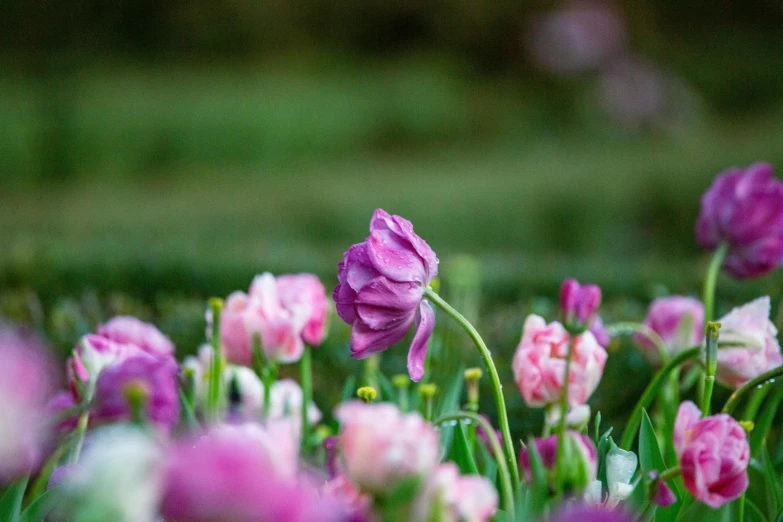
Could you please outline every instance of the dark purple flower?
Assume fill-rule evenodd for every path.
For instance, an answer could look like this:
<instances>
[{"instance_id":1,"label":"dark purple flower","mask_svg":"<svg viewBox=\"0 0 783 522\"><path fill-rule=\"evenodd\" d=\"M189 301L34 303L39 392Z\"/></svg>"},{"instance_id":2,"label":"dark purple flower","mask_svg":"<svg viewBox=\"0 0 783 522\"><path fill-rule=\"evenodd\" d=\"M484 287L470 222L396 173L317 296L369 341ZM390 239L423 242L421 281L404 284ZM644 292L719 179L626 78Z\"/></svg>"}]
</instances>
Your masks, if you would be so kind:
<instances>
[{"instance_id":1,"label":"dark purple flower","mask_svg":"<svg viewBox=\"0 0 783 522\"><path fill-rule=\"evenodd\" d=\"M719 175L701 199L701 212L696 225L696 234L699 245L712 252L723 242L729 243L729 250L723 264L727 272L738 279L761 276L777 268L783 260L783 182L773 177L773 167L766 163L756 163L746 169L732 168Z\"/></svg>"},{"instance_id":2,"label":"dark purple flower","mask_svg":"<svg viewBox=\"0 0 783 522\"><path fill-rule=\"evenodd\" d=\"M412 224L399 216L393 216L377 208L370 223L370 235L364 242L354 245L345 253L343 262L339 263L338 280L333 296L339 316L353 327L351 338L352 357L365 358L382 351L402 340L412 325L416 322L417 328L408 356L408 371L413 382L423 378L427 344L434 326L434 313L429 303L423 299L423 293L438 273L438 259L424 240L414 233Z\"/></svg>"},{"instance_id":3,"label":"dark purple flower","mask_svg":"<svg viewBox=\"0 0 783 522\"><path fill-rule=\"evenodd\" d=\"M620 509L611 509L601 506L594 506L574 504L567 505L548 519L548 522L634 522L633 518Z\"/></svg>"},{"instance_id":4,"label":"dark purple flower","mask_svg":"<svg viewBox=\"0 0 783 522\"><path fill-rule=\"evenodd\" d=\"M651 487L651 502L656 505L662 507L667 507L675 503L677 499L676 497L665 481L658 480L658 473L655 469L648 473L649 478L653 481Z\"/></svg>"},{"instance_id":5,"label":"dark purple flower","mask_svg":"<svg viewBox=\"0 0 783 522\"><path fill-rule=\"evenodd\" d=\"M131 420L133 412L128 400L129 393L133 393L132 387L136 387L144 395L143 406L144 417L165 431L169 431L177 424L179 417L179 402L177 378L178 367L173 357L157 357L144 354L126 359L122 362L103 371L96 382L94 408L91 418L99 422L124 421Z\"/></svg>"},{"instance_id":6,"label":"dark purple flower","mask_svg":"<svg viewBox=\"0 0 783 522\"><path fill-rule=\"evenodd\" d=\"M601 302L602 296L600 288L594 284L582 285L573 279L566 279L562 284L560 294L560 307L567 324L575 321L581 325L588 325L596 313Z\"/></svg>"},{"instance_id":7,"label":"dark purple flower","mask_svg":"<svg viewBox=\"0 0 783 522\"><path fill-rule=\"evenodd\" d=\"M575 485L583 487L596 478L597 470L597 451L591 439L585 435L574 431L566 431L566 444L571 444L572 452L568 467L573 478L577 479ZM542 462L544 468L551 471L555 469L557 457L558 435L551 436L535 439L535 445ZM529 447L524 447L520 452L519 459L521 470L526 481L530 482L532 478L532 473L530 465Z\"/></svg>"}]
</instances>

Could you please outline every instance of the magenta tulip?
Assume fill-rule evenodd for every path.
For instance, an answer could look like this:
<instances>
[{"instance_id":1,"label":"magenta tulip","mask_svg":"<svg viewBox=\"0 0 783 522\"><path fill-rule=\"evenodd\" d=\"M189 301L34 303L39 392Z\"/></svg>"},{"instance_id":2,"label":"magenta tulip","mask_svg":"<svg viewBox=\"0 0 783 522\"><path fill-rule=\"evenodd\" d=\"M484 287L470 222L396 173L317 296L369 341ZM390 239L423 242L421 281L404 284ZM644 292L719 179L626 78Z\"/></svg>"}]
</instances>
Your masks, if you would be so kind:
<instances>
[{"instance_id":1,"label":"magenta tulip","mask_svg":"<svg viewBox=\"0 0 783 522\"><path fill-rule=\"evenodd\" d=\"M345 253L343 262L339 263L338 280L333 296L339 316L353 327L351 337L352 357L365 358L384 350L402 340L412 325L418 324L408 356L408 370L412 380L419 381L423 376L428 341L434 326L434 313L429 303L423 299L423 293L438 273L438 260L428 244L414 233L412 223L398 216L391 216L379 208L374 214L370 224L370 236L364 242L354 245Z\"/></svg>"}]
</instances>

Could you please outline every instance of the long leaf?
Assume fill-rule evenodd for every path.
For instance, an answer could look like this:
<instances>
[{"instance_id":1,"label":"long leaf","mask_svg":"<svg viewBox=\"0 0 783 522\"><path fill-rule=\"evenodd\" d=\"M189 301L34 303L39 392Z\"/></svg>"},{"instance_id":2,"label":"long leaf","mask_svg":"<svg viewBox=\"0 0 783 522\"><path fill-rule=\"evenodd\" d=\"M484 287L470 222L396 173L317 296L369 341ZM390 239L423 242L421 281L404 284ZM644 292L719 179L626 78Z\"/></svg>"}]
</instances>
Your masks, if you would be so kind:
<instances>
[{"instance_id":1,"label":"long leaf","mask_svg":"<svg viewBox=\"0 0 783 522\"><path fill-rule=\"evenodd\" d=\"M639 442L639 459L643 477L646 477L649 472L654 470L660 473L667 469L665 461L661 453L657 438L651 421L646 411L643 411L642 418L640 425ZM659 508L656 510L655 517L656 522L670 522L676 520L681 508L682 494L676 481L673 480L666 483L671 487L672 491L677 498L677 502L665 508Z\"/></svg>"},{"instance_id":2,"label":"long leaf","mask_svg":"<svg viewBox=\"0 0 783 522\"><path fill-rule=\"evenodd\" d=\"M450 452L448 458L457 464L462 474L478 474L478 470L475 459L466 435L464 425L459 421L454 428L454 434Z\"/></svg>"},{"instance_id":3,"label":"long leaf","mask_svg":"<svg viewBox=\"0 0 783 522\"><path fill-rule=\"evenodd\" d=\"M26 477L11 484L0 499L0 519L4 522L18 522L24 494L29 478L30 477Z\"/></svg>"},{"instance_id":4,"label":"long leaf","mask_svg":"<svg viewBox=\"0 0 783 522\"><path fill-rule=\"evenodd\" d=\"M43 522L45 518L55 506L55 502L57 493L57 487L48 490L41 495L26 508L22 513L19 522Z\"/></svg>"},{"instance_id":5,"label":"long leaf","mask_svg":"<svg viewBox=\"0 0 783 522\"><path fill-rule=\"evenodd\" d=\"M751 457L758 457L760 453L775 419L779 404L783 398L783 386L780 386L771 394L765 402L758 416L750 436ZM768 388L773 385L767 385ZM754 419L745 419L749 421Z\"/></svg>"}]
</instances>

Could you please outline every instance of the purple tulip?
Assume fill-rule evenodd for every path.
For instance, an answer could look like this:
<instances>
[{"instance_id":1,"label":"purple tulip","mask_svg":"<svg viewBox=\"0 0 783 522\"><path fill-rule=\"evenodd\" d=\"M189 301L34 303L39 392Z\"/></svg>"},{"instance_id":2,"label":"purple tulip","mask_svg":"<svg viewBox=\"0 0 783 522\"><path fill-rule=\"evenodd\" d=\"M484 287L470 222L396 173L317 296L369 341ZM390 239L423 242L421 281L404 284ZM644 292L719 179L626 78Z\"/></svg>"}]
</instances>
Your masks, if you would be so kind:
<instances>
[{"instance_id":1,"label":"purple tulip","mask_svg":"<svg viewBox=\"0 0 783 522\"><path fill-rule=\"evenodd\" d=\"M578 485L583 487L596 478L597 470L597 451L591 439L585 435L574 431L566 431L566 442L575 450L572 454L573 461L569 462L567 467L571 472ZM558 435L551 436L535 439L535 445L544 468L551 471L555 469L557 457ZM526 481L532 481L532 473L530 462L529 448L525 447L521 451L519 457L520 467Z\"/></svg>"},{"instance_id":2,"label":"purple tulip","mask_svg":"<svg viewBox=\"0 0 783 522\"><path fill-rule=\"evenodd\" d=\"M126 421L131 419L133 413L127 397L135 385L145 394L143 408L144 417L168 433L179 421L179 400L177 378L178 367L173 357L155 357L144 354L126 359L121 363L104 370L97 381L95 391L95 405L91 418L99 422Z\"/></svg>"},{"instance_id":3,"label":"purple tulip","mask_svg":"<svg viewBox=\"0 0 783 522\"><path fill-rule=\"evenodd\" d=\"M602 296L600 288L596 285L582 285L573 279L567 279L562 282L560 297L560 306L566 322L570 323L574 321L580 325L589 325L594 317L601 302Z\"/></svg>"},{"instance_id":4,"label":"purple tulip","mask_svg":"<svg viewBox=\"0 0 783 522\"><path fill-rule=\"evenodd\" d=\"M756 163L746 169L732 168L719 175L701 199L701 212L696 225L696 234L699 245L712 252L723 242L727 242L730 248L722 266L734 277L741 279L761 276L777 268L783 260L783 182L773 177L773 166L765 163Z\"/></svg>"},{"instance_id":5,"label":"purple tulip","mask_svg":"<svg viewBox=\"0 0 783 522\"><path fill-rule=\"evenodd\" d=\"M651 304L644 322L645 326L656 332L663 342L663 347L669 356L674 356L683 350L701 343L703 338L704 324L704 307L700 301L693 298L681 296L669 296L654 300ZM654 363L661 363L661 355L653 342L646 336L637 333L634 337L635 343L640 347L646 357Z\"/></svg>"},{"instance_id":6,"label":"purple tulip","mask_svg":"<svg viewBox=\"0 0 783 522\"><path fill-rule=\"evenodd\" d=\"M658 480L658 472L655 470L651 470L648 475L653 482L651 488L651 502L660 507L667 507L673 504L678 500L664 480Z\"/></svg>"},{"instance_id":7,"label":"purple tulip","mask_svg":"<svg viewBox=\"0 0 783 522\"><path fill-rule=\"evenodd\" d=\"M423 378L427 344L434 326L434 313L429 303L423 299L423 292L438 274L438 259L424 240L414 233L412 224L399 216L393 216L377 208L370 223L370 236L364 242L354 245L345 253L343 262L338 264L338 283L333 294L339 316L353 327L351 338L352 357L365 358L382 351L402 340L412 325L416 322L417 328L408 356L408 371L413 382Z\"/></svg>"}]
</instances>

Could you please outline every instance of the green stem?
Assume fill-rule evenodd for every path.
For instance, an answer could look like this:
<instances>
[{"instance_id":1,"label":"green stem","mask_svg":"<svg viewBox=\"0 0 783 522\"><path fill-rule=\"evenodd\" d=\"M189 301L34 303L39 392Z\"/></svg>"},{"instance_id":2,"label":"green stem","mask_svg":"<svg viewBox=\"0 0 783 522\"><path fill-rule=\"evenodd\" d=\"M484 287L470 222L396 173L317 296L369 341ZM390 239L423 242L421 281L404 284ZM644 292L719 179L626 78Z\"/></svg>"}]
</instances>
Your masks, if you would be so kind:
<instances>
[{"instance_id":1,"label":"green stem","mask_svg":"<svg viewBox=\"0 0 783 522\"><path fill-rule=\"evenodd\" d=\"M654 344L664 365L670 357L663 341L657 332L643 324L632 322L617 322L606 327L611 338L620 335L627 335L638 334L642 335L648 339Z\"/></svg>"},{"instance_id":2,"label":"green stem","mask_svg":"<svg viewBox=\"0 0 783 522\"><path fill-rule=\"evenodd\" d=\"M210 362L206 415L209 424L217 423L219 419L219 415L222 380L222 369L220 335L220 316L222 311L223 301L217 298L213 298L209 300L209 304L212 314L212 337L211 341L212 349L212 354Z\"/></svg>"},{"instance_id":3,"label":"green stem","mask_svg":"<svg viewBox=\"0 0 783 522\"><path fill-rule=\"evenodd\" d=\"M666 470L659 475L659 481L665 482L677 477L681 474L681 470L679 466L672 468Z\"/></svg>"},{"instance_id":4,"label":"green stem","mask_svg":"<svg viewBox=\"0 0 783 522\"><path fill-rule=\"evenodd\" d=\"M715 375L717 367L718 332L720 324L710 321L705 325L705 372L703 393L701 397L701 405L702 417L707 417L710 413L711 400L715 382Z\"/></svg>"},{"instance_id":5,"label":"green stem","mask_svg":"<svg viewBox=\"0 0 783 522\"><path fill-rule=\"evenodd\" d=\"M722 412L731 415L742 398L757 387L769 381L778 377L783 376L783 366L779 366L749 381L735 391L729 398L723 407Z\"/></svg>"},{"instance_id":6,"label":"green stem","mask_svg":"<svg viewBox=\"0 0 783 522\"><path fill-rule=\"evenodd\" d=\"M705 324L714 319L714 307L717 278L724 259L728 251L728 243L725 242L720 244L714 253L707 272L705 278L703 294L703 302L705 309Z\"/></svg>"},{"instance_id":7,"label":"green stem","mask_svg":"<svg viewBox=\"0 0 783 522\"><path fill-rule=\"evenodd\" d=\"M515 520L514 491L517 491L512 485L512 479L506 462L504 459L504 451L501 447L496 437L492 436L494 431L491 425L482 417L476 414L468 412L458 412L453 414L449 414L441 417L434 422L435 426L450 421L458 421L467 419L480 426L488 436L492 451L498 466L499 473L503 490L504 507L507 513L507 520Z\"/></svg>"},{"instance_id":8,"label":"green stem","mask_svg":"<svg viewBox=\"0 0 783 522\"><path fill-rule=\"evenodd\" d=\"M430 288L426 288L423 292L425 296L460 325L469 335L481 354L489 372L495 393L498 419L503 441L503 448L510 473L513 490L516 491L519 486L519 473L513 443L511 437L508 416L502 391L502 385L492 358L491 353L475 328L457 311Z\"/></svg>"},{"instance_id":9,"label":"green stem","mask_svg":"<svg viewBox=\"0 0 783 522\"><path fill-rule=\"evenodd\" d=\"M658 394L662 385L666 380L667 375L673 370L689 360L695 359L700 355L701 347L693 347L678 354L671 359L657 372L637 403L631 415L624 431L621 443L621 448L625 450L630 450L635 438L642 415L643 409L648 408L650 404Z\"/></svg>"},{"instance_id":10,"label":"green stem","mask_svg":"<svg viewBox=\"0 0 783 522\"><path fill-rule=\"evenodd\" d=\"M565 450L565 436L566 420L569 403L568 400L568 395L570 380L570 370L574 343L577 335L571 334L568 345L567 352L564 378L560 400L560 414L557 445L556 449L555 468L556 485L558 496L561 492L562 482L560 478L562 475L564 463L562 457Z\"/></svg>"},{"instance_id":11,"label":"green stem","mask_svg":"<svg viewBox=\"0 0 783 522\"><path fill-rule=\"evenodd\" d=\"M311 436L308 415L309 406L312 402L313 391L312 388L312 359L311 348L306 345L300 362L301 378L301 383L303 398L301 410L302 433L301 440L301 445L303 450L308 450Z\"/></svg>"},{"instance_id":12,"label":"green stem","mask_svg":"<svg viewBox=\"0 0 783 522\"><path fill-rule=\"evenodd\" d=\"M89 410L82 412L79 418L76 429L76 437L73 450L70 456L69 464L77 464L80 458L80 454L83 446L89 421Z\"/></svg>"},{"instance_id":13,"label":"green stem","mask_svg":"<svg viewBox=\"0 0 783 522\"><path fill-rule=\"evenodd\" d=\"M746 491L744 491L740 497L739 499L738 506L738 522L744 522L745 503Z\"/></svg>"}]
</instances>

